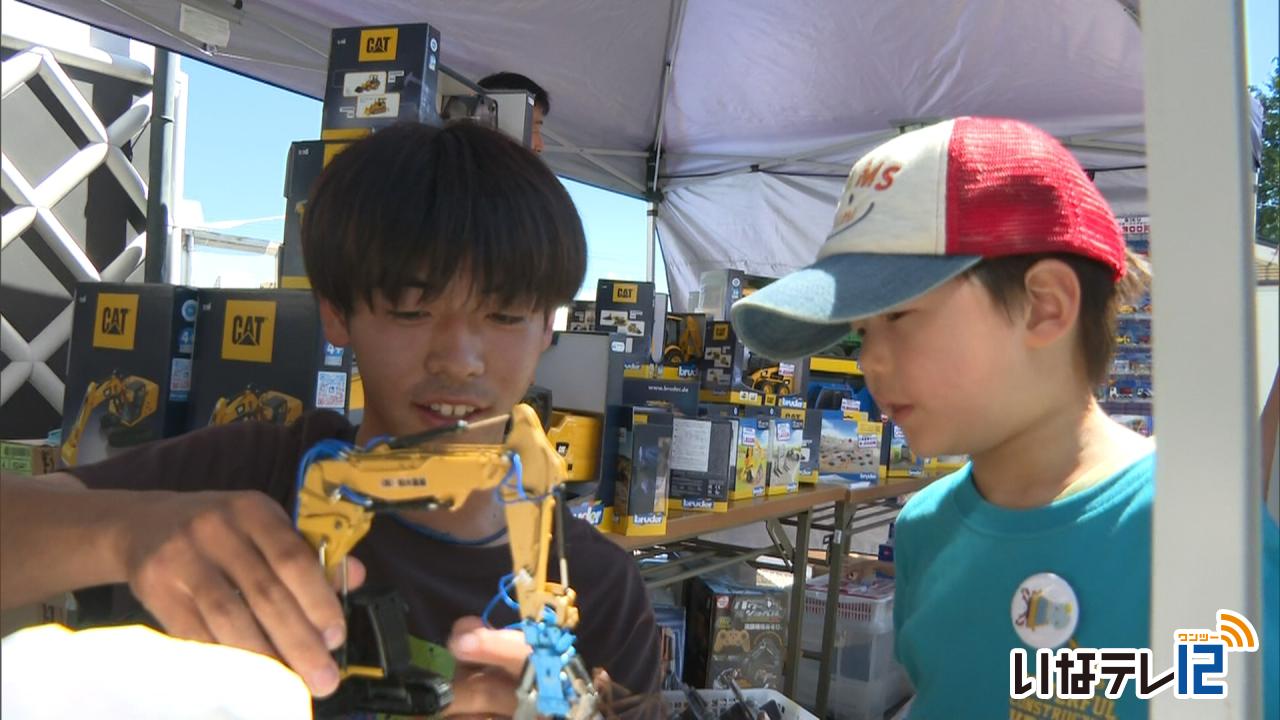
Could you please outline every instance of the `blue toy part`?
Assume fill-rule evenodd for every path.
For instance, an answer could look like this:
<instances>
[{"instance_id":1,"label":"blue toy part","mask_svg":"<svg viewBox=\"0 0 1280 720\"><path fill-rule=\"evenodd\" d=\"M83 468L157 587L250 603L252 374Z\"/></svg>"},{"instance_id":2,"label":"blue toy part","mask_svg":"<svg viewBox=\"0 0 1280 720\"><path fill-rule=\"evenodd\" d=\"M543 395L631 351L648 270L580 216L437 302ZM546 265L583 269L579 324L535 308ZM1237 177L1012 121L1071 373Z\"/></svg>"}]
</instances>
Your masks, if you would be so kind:
<instances>
[{"instance_id":1,"label":"blue toy part","mask_svg":"<svg viewBox=\"0 0 1280 720\"><path fill-rule=\"evenodd\" d=\"M534 669L537 686L537 712L541 715L557 717L568 717L578 697L570 679L569 666L576 656L574 645L576 638L575 633L557 626L553 618L543 621L524 620L525 639L533 650L529 660Z\"/></svg>"}]
</instances>

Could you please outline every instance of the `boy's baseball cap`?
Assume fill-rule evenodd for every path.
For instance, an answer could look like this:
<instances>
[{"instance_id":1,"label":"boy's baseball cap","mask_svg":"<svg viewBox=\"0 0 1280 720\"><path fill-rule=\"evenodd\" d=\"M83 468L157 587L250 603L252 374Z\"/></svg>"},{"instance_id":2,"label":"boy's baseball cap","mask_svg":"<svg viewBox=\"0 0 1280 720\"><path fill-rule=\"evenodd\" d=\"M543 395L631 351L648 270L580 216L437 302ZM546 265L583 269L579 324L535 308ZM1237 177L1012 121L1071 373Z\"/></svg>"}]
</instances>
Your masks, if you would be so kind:
<instances>
[{"instance_id":1,"label":"boy's baseball cap","mask_svg":"<svg viewBox=\"0 0 1280 720\"><path fill-rule=\"evenodd\" d=\"M1029 124L1012 119L961 117L903 134L875 148L853 165L838 203L833 227L813 264L774 282L732 305L731 318L737 334L753 351L775 359L802 357L827 348L849 333L851 321L877 315L930 291L987 258L1044 253L1077 254L1110 266L1117 280L1125 273L1125 245L1113 213L1071 153L1047 133Z\"/></svg>"}]
</instances>

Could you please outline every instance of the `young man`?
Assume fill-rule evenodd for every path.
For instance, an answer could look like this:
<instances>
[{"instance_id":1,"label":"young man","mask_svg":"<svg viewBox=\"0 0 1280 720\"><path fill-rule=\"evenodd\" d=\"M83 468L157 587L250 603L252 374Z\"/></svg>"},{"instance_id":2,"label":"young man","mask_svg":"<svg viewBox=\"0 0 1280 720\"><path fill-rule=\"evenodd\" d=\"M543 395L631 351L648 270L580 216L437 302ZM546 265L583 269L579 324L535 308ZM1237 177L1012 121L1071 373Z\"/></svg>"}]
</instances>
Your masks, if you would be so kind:
<instances>
[{"instance_id":1,"label":"young man","mask_svg":"<svg viewBox=\"0 0 1280 720\"><path fill-rule=\"evenodd\" d=\"M919 492L902 511L897 522L896 648L917 690L912 718L1047 717L1059 710L1072 717L1135 718L1148 712L1130 682L1121 699L1066 700L1011 697L1011 649L1026 649L1032 676L1036 648L1149 648L1150 514L1153 493L1154 445L1113 421L1098 406L1091 391L1109 370L1116 307L1136 278L1115 220L1104 200L1068 151L1045 133L1019 121L961 117L900 136L874 149L854 165L837 208L835 224L815 264L766 287L733 307L734 326L747 345L771 357L799 357L831 345L852 327L862 336L861 366L875 401L904 431L913 451L921 456L968 454L972 463Z\"/></svg>"},{"instance_id":2,"label":"young man","mask_svg":"<svg viewBox=\"0 0 1280 720\"><path fill-rule=\"evenodd\" d=\"M316 695L327 695L337 686L337 668L327 651L344 641L343 614L314 554L290 524L296 474L302 454L321 440L336 438L361 445L378 436L414 434L463 419L473 422L505 414L522 399L552 333L552 311L572 298L584 275L586 248L580 221L568 194L544 164L501 134L463 122L441 129L405 124L384 129L337 155L321 178L309 204L302 231L304 257L328 339L357 353L365 385L366 408L358 429L334 413L314 412L288 428L245 423L209 428L53 477L4 481L3 606L8 607L64 590L127 581L134 594L172 635L239 646L279 657L301 674ZM370 532L352 553L366 585L394 587L407 602L415 663L432 664L447 643L460 660L495 664L500 672L482 672L455 687L454 712L511 712L513 681L527 651L518 634L483 630L478 619L511 566L503 508L491 491L477 491L453 511L420 511L377 517ZM570 517L563 530L570 573L581 613L577 647L588 668L603 667L617 686L640 694L658 689L658 645L652 610L632 559L592 528ZM516 620L502 604L490 619L497 628ZM488 440L501 441L500 427Z\"/></svg>"},{"instance_id":3,"label":"young man","mask_svg":"<svg viewBox=\"0 0 1280 720\"><path fill-rule=\"evenodd\" d=\"M480 87L489 90L525 90L533 96L534 104L532 119L530 148L537 154L541 154L544 146L541 133L545 117L550 114L549 95L546 90L531 79L521 74L510 72L498 72L485 77L477 83Z\"/></svg>"}]
</instances>

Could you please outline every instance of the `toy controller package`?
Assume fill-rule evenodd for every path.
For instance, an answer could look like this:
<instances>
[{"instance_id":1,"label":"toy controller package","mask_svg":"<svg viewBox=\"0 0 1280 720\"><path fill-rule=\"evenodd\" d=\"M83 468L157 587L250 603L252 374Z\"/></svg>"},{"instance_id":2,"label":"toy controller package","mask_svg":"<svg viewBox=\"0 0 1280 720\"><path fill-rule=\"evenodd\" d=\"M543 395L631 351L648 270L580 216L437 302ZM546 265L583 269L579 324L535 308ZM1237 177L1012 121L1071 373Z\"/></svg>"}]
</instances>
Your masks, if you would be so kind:
<instances>
[{"instance_id":1,"label":"toy controller package","mask_svg":"<svg viewBox=\"0 0 1280 720\"><path fill-rule=\"evenodd\" d=\"M784 652L787 646L788 590L739 584L720 578L697 578L691 581L688 598L688 629L685 680L695 687L727 688L731 679L742 688L766 688L781 689Z\"/></svg>"}]
</instances>

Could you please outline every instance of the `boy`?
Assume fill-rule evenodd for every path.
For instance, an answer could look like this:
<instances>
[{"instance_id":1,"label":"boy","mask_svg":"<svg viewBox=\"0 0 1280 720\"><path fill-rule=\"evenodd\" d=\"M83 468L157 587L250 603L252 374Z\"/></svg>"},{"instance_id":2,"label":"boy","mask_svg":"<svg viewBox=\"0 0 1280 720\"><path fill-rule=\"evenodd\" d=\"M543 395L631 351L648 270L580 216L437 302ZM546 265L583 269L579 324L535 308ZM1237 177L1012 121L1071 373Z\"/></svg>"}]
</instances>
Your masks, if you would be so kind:
<instances>
[{"instance_id":1,"label":"boy","mask_svg":"<svg viewBox=\"0 0 1280 720\"><path fill-rule=\"evenodd\" d=\"M960 117L900 136L869 152L854 165L837 208L835 224L815 264L780 280L734 305L733 323L746 344L769 357L799 357L833 344L852 326L862 337L861 365L873 397L920 455L968 454L972 463L916 494L897 520L896 648L917 690L912 718L956 718L1077 717L1146 717L1131 682L1119 701L1097 695L1089 701L1011 697L1011 649L1025 649L1030 658L1025 675L1034 675L1036 648L1148 648L1150 511L1153 493L1154 445L1105 416L1091 393L1108 371L1114 338L1115 308L1138 284L1114 216L1071 154L1047 134L1020 121Z\"/></svg>"},{"instance_id":2,"label":"boy","mask_svg":"<svg viewBox=\"0 0 1280 720\"><path fill-rule=\"evenodd\" d=\"M532 154L498 133L464 122L441 129L405 124L384 129L334 157L312 195L302 230L303 253L328 340L357 353L365 385L366 408L358 429L333 413L315 412L286 429L266 424L237 424L200 430L55 477L4 481L4 607L91 585L124 581L167 631L176 636L233 645L280 657L303 677L317 697L330 694L337 685L337 669L327 650L343 641L342 612L311 550L291 526L295 476L302 454L321 440L335 438L361 445L380 435L406 436L465 419L472 422L505 414L522 399L550 337L553 309L573 298L585 271L585 240L576 210L557 178ZM511 713L513 679L527 651L502 633L478 629L478 619L511 566L503 508L490 491L480 491L452 511L418 511L379 517L354 553L371 586L394 586L409 605L408 624L415 664L441 657L445 643L458 659L488 662L502 672L477 673L474 693L456 684L453 712ZM569 518L563 531L571 576L581 611L577 647L588 668L603 667L617 685L639 694L656 690L659 677L657 633L650 605L633 560L585 523ZM490 620L497 628L515 621L515 614L500 605Z\"/></svg>"}]
</instances>

